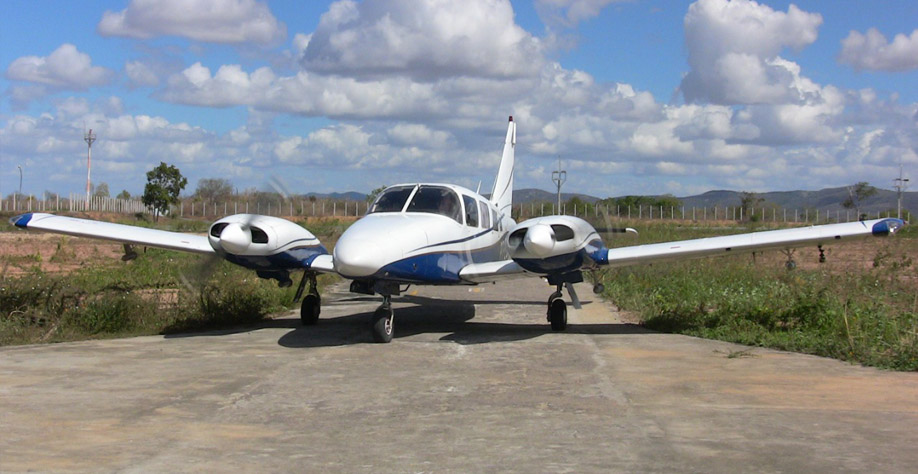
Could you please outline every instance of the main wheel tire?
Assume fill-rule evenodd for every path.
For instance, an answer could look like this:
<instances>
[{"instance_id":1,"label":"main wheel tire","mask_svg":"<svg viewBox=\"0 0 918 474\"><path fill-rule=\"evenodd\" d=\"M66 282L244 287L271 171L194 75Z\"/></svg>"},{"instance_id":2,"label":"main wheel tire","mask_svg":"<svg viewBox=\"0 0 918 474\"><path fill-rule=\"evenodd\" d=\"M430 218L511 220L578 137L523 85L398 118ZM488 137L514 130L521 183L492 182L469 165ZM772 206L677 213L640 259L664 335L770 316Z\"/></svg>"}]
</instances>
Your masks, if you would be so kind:
<instances>
[{"instance_id":1,"label":"main wheel tire","mask_svg":"<svg viewBox=\"0 0 918 474\"><path fill-rule=\"evenodd\" d=\"M593 293L598 295L603 293L605 289L604 284L600 283L598 283L594 285L593 289Z\"/></svg>"},{"instance_id":2,"label":"main wheel tire","mask_svg":"<svg viewBox=\"0 0 918 474\"><path fill-rule=\"evenodd\" d=\"M567 323L567 314L566 303L561 299L559 298L552 301L549 306L549 320L553 331L562 331L566 329Z\"/></svg>"},{"instance_id":3,"label":"main wheel tire","mask_svg":"<svg viewBox=\"0 0 918 474\"><path fill-rule=\"evenodd\" d=\"M790 271L795 269L796 267L796 262L793 260L788 260L787 262L786 260L785 266L786 270Z\"/></svg>"},{"instance_id":4,"label":"main wheel tire","mask_svg":"<svg viewBox=\"0 0 918 474\"><path fill-rule=\"evenodd\" d=\"M301 320L303 325L313 325L317 324L319 318L321 307L321 300L319 296L314 294L304 296L301 307Z\"/></svg>"},{"instance_id":5,"label":"main wheel tire","mask_svg":"<svg viewBox=\"0 0 918 474\"><path fill-rule=\"evenodd\" d=\"M374 342L381 343L387 343L391 342L394 332L394 313L392 309L380 308L374 312L372 327L372 333Z\"/></svg>"}]
</instances>

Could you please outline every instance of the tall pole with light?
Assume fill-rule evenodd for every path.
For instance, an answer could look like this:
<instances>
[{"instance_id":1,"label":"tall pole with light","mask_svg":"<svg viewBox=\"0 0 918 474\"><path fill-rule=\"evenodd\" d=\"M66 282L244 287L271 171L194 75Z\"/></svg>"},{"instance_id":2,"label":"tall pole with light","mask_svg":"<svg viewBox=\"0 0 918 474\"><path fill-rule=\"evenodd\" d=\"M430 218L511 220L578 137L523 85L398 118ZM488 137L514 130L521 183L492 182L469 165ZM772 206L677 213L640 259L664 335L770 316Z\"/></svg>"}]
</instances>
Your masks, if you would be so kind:
<instances>
[{"instance_id":1,"label":"tall pole with light","mask_svg":"<svg viewBox=\"0 0 918 474\"><path fill-rule=\"evenodd\" d=\"M901 219L901 205L902 193L908 186L909 178L903 178L903 170L901 162L900 164L900 170L899 177L893 180L894 186L897 190L897 218Z\"/></svg>"},{"instance_id":2,"label":"tall pole with light","mask_svg":"<svg viewBox=\"0 0 918 474\"><path fill-rule=\"evenodd\" d=\"M91 191L91 149L93 142L97 139L91 128L88 132L84 133L84 139L88 145L87 172L86 195L86 208L88 211L90 207Z\"/></svg>"},{"instance_id":3,"label":"tall pole with light","mask_svg":"<svg viewBox=\"0 0 918 474\"><path fill-rule=\"evenodd\" d=\"M558 205L556 213L559 214L561 213L561 187L566 180L566 171L561 169L561 162L559 157L558 162L558 170L552 172L552 181L556 184L557 190L557 199Z\"/></svg>"}]
</instances>

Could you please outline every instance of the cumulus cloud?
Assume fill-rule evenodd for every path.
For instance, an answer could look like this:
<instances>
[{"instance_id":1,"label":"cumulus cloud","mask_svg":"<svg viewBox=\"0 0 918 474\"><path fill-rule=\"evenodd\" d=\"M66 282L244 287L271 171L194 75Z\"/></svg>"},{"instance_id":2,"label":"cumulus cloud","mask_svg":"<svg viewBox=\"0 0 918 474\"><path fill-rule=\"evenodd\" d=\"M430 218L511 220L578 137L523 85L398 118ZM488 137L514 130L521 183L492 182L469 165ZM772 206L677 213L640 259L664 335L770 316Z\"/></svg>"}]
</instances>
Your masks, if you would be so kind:
<instances>
[{"instance_id":1,"label":"cumulus cloud","mask_svg":"<svg viewBox=\"0 0 918 474\"><path fill-rule=\"evenodd\" d=\"M33 56L26 56L18 58L11 63L6 72L6 77L12 80L23 81L39 84L58 90L85 90L91 87L105 85L110 81L112 73L109 69L98 66L93 66L89 55L80 51L72 44L65 43L49 55L45 57Z\"/></svg>"},{"instance_id":2,"label":"cumulus cloud","mask_svg":"<svg viewBox=\"0 0 918 474\"><path fill-rule=\"evenodd\" d=\"M510 78L537 74L544 61L538 40L514 23L512 6L508 0L474 0L459 2L448 0L423 1L369 0L359 3L349 0L342 0L333 4L322 17L306 48L301 62L306 69L313 72L360 77L399 74L422 80L459 76Z\"/></svg>"},{"instance_id":3,"label":"cumulus cloud","mask_svg":"<svg viewBox=\"0 0 918 474\"><path fill-rule=\"evenodd\" d=\"M96 29L102 36L120 36L144 39L168 35L185 37L193 40L217 43L237 43L252 42L262 44L271 44L286 37L286 26L275 18L266 4L251 0L132 0L127 8L118 12L106 11Z\"/></svg>"},{"instance_id":4,"label":"cumulus cloud","mask_svg":"<svg viewBox=\"0 0 918 474\"><path fill-rule=\"evenodd\" d=\"M800 100L800 96L808 91L797 88L800 84L799 69L790 62L782 59L777 55L785 48L801 49L815 41L822 21L821 15L802 11L794 5L790 5L787 12L776 11L767 6L746 0L700 0L690 6L684 22L688 61L691 69L682 81L681 88L687 102L705 101L724 105L735 104L777 103Z\"/></svg>"},{"instance_id":5,"label":"cumulus cloud","mask_svg":"<svg viewBox=\"0 0 918 474\"><path fill-rule=\"evenodd\" d=\"M898 72L918 69L918 29L914 30L911 35L897 34L890 44L886 37L875 28L871 28L864 34L852 30L842 42L842 50L839 56L840 62L851 66L858 70L871 70L891 72Z\"/></svg>"}]
</instances>

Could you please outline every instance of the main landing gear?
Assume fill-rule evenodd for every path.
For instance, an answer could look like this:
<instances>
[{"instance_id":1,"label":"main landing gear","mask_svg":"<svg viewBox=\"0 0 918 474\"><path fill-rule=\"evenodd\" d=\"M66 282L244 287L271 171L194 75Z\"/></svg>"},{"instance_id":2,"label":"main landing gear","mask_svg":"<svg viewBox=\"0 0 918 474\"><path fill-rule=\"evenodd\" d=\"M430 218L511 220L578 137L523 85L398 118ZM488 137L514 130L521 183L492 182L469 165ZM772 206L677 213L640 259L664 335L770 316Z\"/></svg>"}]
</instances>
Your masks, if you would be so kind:
<instances>
[{"instance_id":1,"label":"main landing gear","mask_svg":"<svg viewBox=\"0 0 918 474\"><path fill-rule=\"evenodd\" d=\"M553 331L562 331L566 329L567 323L567 309L566 304L562 298L562 285L558 284L555 292L549 297L548 302L547 320L550 324Z\"/></svg>"},{"instance_id":2,"label":"main landing gear","mask_svg":"<svg viewBox=\"0 0 918 474\"><path fill-rule=\"evenodd\" d=\"M572 285L583 281L583 277L581 272L578 271L562 275L550 275L548 278L549 284L555 285L556 289L551 295L548 300L547 319L550 324L553 331L562 331L566 329L567 325L567 306L565 302L562 298L562 291L565 286L571 298L572 303L575 309L580 309L581 305L578 297Z\"/></svg>"},{"instance_id":3,"label":"main landing gear","mask_svg":"<svg viewBox=\"0 0 918 474\"><path fill-rule=\"evenodd\" d=\"M317 286L316 273L307 271L304 275L297 289L294 302L298 301L302 295L308 282L309 287L307 295L302 299L301 312L301 320L303 325L315 325L318 321L321 309L321 298L318 292Z\"/></svg>"}]
</instances>

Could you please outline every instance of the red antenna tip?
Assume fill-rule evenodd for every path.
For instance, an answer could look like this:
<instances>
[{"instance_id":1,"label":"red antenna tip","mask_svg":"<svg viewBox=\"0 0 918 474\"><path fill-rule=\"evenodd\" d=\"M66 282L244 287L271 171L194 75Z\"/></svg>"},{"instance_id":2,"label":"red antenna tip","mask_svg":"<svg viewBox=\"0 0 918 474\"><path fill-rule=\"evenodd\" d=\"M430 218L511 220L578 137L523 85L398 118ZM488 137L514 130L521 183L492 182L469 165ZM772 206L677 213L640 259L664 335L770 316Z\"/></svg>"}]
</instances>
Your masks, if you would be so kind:
<instances>
[{"instance_id":1,"label":"red antenna tip","mask_svg":"<svg viewBox=\"0 0 918 474\"><path fill-rule=\"evenodd\" d=\"M512 122L513 120L513 116L509 116L509 121Z\"/></svg>"}]
</instances>

